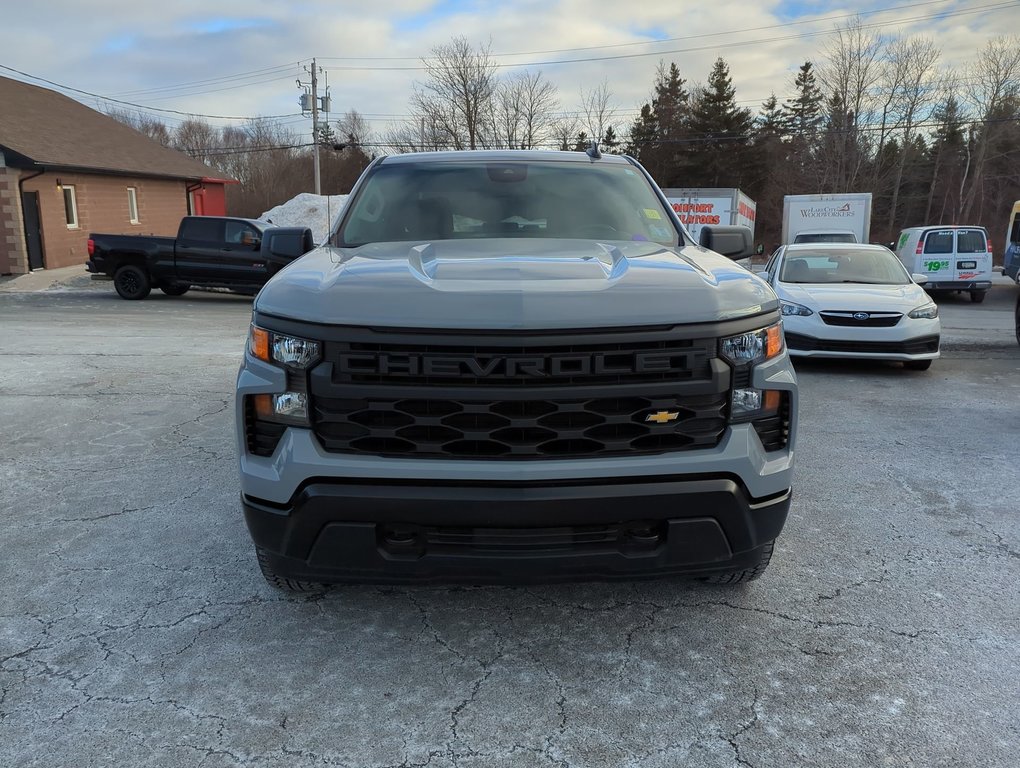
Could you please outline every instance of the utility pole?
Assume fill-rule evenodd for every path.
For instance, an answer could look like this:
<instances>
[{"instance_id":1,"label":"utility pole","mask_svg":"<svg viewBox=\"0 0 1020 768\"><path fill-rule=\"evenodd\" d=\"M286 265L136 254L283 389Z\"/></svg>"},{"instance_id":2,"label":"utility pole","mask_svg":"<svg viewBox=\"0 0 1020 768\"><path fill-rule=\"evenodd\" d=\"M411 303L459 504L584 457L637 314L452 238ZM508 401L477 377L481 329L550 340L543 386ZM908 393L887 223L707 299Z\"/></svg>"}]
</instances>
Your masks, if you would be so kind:
<instances>
[{"instance_id":1,"label":"utility pole","mask_svg":"<svg viewBox=\"0 0 1020 768\"><path fill-rule=\"evenodd\" d=\"M314 191L316 195L321 194L320 156L319 115L318 78L319 69L316 64L314 57L310 69L307 65L303 69L311 75L310 87L298 79L297 86L305 91L299 101L303 112L311 111L313 126L313 144ZM324 103L323 108L328 114L329 106ZM326 100L328 101L328 89Z\"/></svg>"},{"instance_id":2,"label":"utility pole","mask_svg":"<svg viewBox=\"0 0 1020 768\"><path fill-rule=\"evenodd\" d=\"M313 57L311 67L311 85L312 107L313 135L314 190L317 195L321 195L320 156L320 138L318 132L318 118L319 104L317 90L317 68L315 59Z\"/></svg>"}]
</instances>

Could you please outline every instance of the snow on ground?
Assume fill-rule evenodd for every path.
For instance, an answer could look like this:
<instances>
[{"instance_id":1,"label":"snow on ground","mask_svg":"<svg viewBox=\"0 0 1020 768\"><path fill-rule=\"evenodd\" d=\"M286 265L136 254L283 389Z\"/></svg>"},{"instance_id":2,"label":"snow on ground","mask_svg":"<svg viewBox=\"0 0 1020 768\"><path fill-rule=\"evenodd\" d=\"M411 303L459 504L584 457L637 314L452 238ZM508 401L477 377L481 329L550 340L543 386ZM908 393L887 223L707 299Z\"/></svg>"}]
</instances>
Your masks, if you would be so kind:
<instances>
[{"instance_id":1,"label":"snow on ground","mask_svg":"<svg viewBox=\"0 0 1020 768\"><path fill-rule=\"evenodd\" d=\"M329 234L349 196L345 194L328 196L309 193L300 193L294 198L263 213L259 218L274 225L287 227L304 226L311 228L316 244L322 243Z\"/></svg>"}]
</instances>

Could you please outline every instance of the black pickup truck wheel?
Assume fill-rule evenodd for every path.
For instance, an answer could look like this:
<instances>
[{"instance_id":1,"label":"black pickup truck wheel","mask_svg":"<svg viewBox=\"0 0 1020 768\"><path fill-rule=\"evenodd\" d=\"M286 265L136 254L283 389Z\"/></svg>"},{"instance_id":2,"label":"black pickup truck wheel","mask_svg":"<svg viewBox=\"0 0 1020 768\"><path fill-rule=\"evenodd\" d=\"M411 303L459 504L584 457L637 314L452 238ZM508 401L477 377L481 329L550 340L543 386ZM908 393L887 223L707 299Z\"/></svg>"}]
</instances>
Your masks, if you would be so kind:
<instances>
[{"instance_id":1,"label":"black pickup truck wheel","mask_svg":"<svg viewBox=\"0 0 1020 768\"><path fill-rule=\"evenodd\" d=\"M140 300L146 298L151 291L151 281L145 270L138 266L131 264L119 267L114 275L114 285L119 295L123 298L129 300Z\"/></svg>"},{"instance_id":2,"label":"black pickup truck wheel","mask_svg":"<svg viewBox=\"0 0 1020 768\"><path fill-rule=\"evenodd\" d=\"M325 590L325 586L320 583L298 580L281 576L275 572L270 564L266 550L256 546L257 561L261 572L266 581L272 586L284 592L299 593L320 592Z\"/></svg>"},{"instance_id":3,"label":"black pickup truck wheel","mask_svg":"<svg viewBox=\"0 0 1020 768\"><path fill-rule=\"evenodd\" d=\"M774 549L774 542L770 542L761 548L759 561L752 566L744 569L715 574L699 579L707 583L721 585L729 585L745 583L756 580L764 573L770 562Z\"/></svg>"},{"instance_id":4,"label":"black pickup truck wheel","mask_svg":"<svg viewBox=\"0 0 1020 768\"><path fill-rule=\"evenodd\" d=\"M181 296L188 292L191 286L183 284L169 284L167 285L161 285L160 290L165 294L169 296Z\"/></svg>"}]
</instances>

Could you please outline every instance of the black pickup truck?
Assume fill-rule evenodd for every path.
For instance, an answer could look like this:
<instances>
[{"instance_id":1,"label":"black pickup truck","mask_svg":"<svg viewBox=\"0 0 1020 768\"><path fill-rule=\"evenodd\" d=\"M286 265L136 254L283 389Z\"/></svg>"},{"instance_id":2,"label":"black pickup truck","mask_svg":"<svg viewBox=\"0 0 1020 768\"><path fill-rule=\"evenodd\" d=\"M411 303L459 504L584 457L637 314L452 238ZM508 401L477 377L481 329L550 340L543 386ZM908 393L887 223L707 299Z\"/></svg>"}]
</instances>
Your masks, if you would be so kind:
<instances>
[{"instance_id":1,"label":"black pickup truck","mask_svg":"<svg viewBox=\"0 0 1020 768\"><path fill-rule=\"evenodd\" d=\"M275 227L259 221L237 218L190 216L182 219L177 238L134 235L89 234L86 270L97 280L112 279L119 295L124 299L137 300L146 298L154 286L170 296L181 296L193 286L228 288L239 292L254 294L282 267L315 247L310 228Z\"/></svg>"}]
</instances>

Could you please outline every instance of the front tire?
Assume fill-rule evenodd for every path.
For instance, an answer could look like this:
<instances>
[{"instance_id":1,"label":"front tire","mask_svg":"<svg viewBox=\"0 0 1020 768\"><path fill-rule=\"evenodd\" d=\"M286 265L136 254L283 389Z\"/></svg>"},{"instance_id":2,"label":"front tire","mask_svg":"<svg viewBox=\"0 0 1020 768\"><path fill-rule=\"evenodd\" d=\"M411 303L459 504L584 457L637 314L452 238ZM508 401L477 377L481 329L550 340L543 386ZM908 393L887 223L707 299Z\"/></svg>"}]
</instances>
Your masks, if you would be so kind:
<instances>
[{"instance_id":1,"label":"front tire","mask_svg":"<svg viewBox=\"0 0 1020 768\"><path fill-rule=\"evenodd\" d=\"M273 587L282 591L292 593L299 593L322 592L325 587L319 583L305 581L287 578L279 575L272 569L267 551L256 546L256 554L259 567L264 579Z\"/></svg>"},{"instance_id":2,"label":"front tire","mask_svg":"<svg viewBox=\"0 0 1020 768\"><path fill-rule=\"evenodd\" d=\"M698 579L706 583L720 585L732 585L750 582L759 578L766 570L770 562L774 549L774 540L761 547L759 561L752 566L744 569L714 574Z\"/></svg>"},{"instance_id":3,"label":"front tire","mask_svg":"<svg viewBox=\"0 0 1020 768\"><path fill-rule=\"evenodd\" d=\"M908 361L904 362L904 367L910 370L921 371L928 370L931 366L933 361L930 359L922 360Z\"/></svg>"},{"instance_id":4,"label":"front tire","mask_svg":"<svg viewBox=\"0 0 1020 768\"><path fill-rule=\"evenodd\" d=\"M160 289L164 294L174 297L184 295L190 289L190 285L176 283L172 283L167 285L161 285Z\"/></svg>"},{"instance_id":5,"label":"front tire","mask_svg":"<svg viewBox=\"0 0 1020 768\"><path fill-rule=\"evenodd\" d=\"M987 291L970 291L970 298L973 303L981 303L984 301Z\"/></svg>"},{"instance_id":6,"label":"front tire","mask_svg":"<svg viewBox=\"0 0 1020 768\"><path fill-rule=\"evenodd\" d=\"M117 293L125 300L143 300L150 294L152 286L150 278L145 270L135 264L127 264L118 268L114 275L114 283Z\"/></svg>"}]
</instances>

